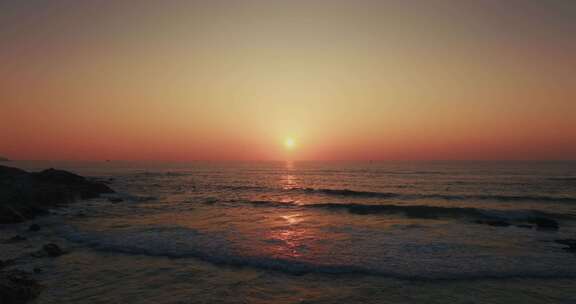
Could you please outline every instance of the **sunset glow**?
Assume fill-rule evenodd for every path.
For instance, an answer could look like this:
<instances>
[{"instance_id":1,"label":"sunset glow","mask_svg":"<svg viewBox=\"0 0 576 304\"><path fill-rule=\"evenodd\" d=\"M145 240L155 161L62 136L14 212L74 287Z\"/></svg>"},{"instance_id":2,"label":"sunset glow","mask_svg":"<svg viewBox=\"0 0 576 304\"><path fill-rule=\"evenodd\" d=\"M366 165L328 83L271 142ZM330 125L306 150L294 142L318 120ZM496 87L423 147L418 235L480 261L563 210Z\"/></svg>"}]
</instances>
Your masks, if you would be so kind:
<instances>
[{"instance_id":1,"label":"sunset glow","mask_svg":"<svg viewBox=\"0 0 576 304\"><path fill-rule=\"evenodd\" d=\"M0 0L0 298L3 302L68 304L111 303L133 304L216 303L225 304L346 303L536 303L541 304L576 303L576 50L576 0Z\"/></svg>"},{"instance_id":2,"label":"sunset glow","mask_svg":"<svg viewBox=\"0 0 576 304\"><path fill-rule=\"evenodd\" d=\"M0 4L0 155L16 159L247 160L280 160L292 145L278 145L278 139L289 133L305 135L305 144L300 138L293 157L306 160L475 159L571 159L576 155L576 58L574 1L382 1L360 0L269 1L259 0L218 1L103 1L51 1L45 4L26 1L13 1Z\"/></svg>"},{"instance_id":3,"label":"sunset glow","mask_svg":"<svg viewBox=\"0 0 576 304\"><path fill-rule=\"evenodd\" d=\"M295 143L294 139L290 138L286 138L284 142L284 145L286 149L291 150L295 147Z\"/></svg>"}]
</instances>

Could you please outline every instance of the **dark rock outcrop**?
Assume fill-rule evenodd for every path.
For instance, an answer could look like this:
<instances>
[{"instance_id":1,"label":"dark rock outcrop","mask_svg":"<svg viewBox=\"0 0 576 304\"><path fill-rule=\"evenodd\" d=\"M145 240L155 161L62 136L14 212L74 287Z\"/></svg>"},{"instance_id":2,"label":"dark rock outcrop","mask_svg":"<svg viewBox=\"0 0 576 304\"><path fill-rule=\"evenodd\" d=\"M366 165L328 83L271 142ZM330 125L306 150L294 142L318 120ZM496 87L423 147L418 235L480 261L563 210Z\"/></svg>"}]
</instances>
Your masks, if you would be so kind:
<instances>
[{"instance_id":1,"label":"dark rock outcrop","mask_svg":"<svg viewBox=\"0 0 576 304\"><path fill-rule=\"evenodd\" d=\"M90 181L83 177L66 171L53 169L49 169L36 173L31 173L34 179L37 183L59 188L59 190L66 192L73 197L77 198L86 199L94 198L104 193L112 193L114 192L106 185L102 183Z\"/></svg>"},{"instance_id":2,"label":"dark rock outcrop","mask_svg":"<svg viewBox=\"0 0 576 304\"><path fill-rule=\"evenodd\" d=\"M0 162L6 162L10 161L8 158L2 157L0 155Z\"/></svg>"},{"instance_id":3,"label":"dark rock outcrop","mask_svg":"<svg viewBox=\"0 0 576 304\"><path fill-rule=\"evenodd\" d=\"M95 198L105 193L113 193L114 191L103 183L91 181L81 176L63 170L50 169L35 173L29 173L23 170L4 166L0 166L0 224L5 223L10 223L21 222L34 217L38 215L47 213L47 209L67 204L79 199L86 199Z\"/></svg>"},{"instance_id":4,"label":"dark rock outcrop","mask_svg":"<svg viewBox=\"0 0 576 304\"><path fill-rule=\"evenodd\" d=\"M21 271L11 271L9 272L0 272L0 303L5 304L19 304L26 303L36 297L41 291L42 287L36 280L32 279L25 273Z\"/></svg>"},{"instance_id":5,"label":"dark rock outcrop","mask_svg":"<svg viewBox=\"0 0 576 304\"><path fill-rule=\"evenodd\" d=\"M16 176L19 176L28 174L26 171L16 168L4 166L0 166L0 178L12 178Z\"/></svg>"},{"instance_id":6,"label":"dark rock outcrop","mask_svg":"<svg viewBox=\"0 0 576 304\"><path fill-rule=\"evenodd\" d=\"M8 266L13 264L14 262L14 260L0 260L0 269L1 269Z\"/></svg>"},{"instance_id":7,"label":"dark rock outcrop","mask_svg":"<svg viewBox=\"0 0 576 304\"><path fill-rule=\"evenodd\" d=\"M57 257L62 255L66 253L57 245L52 243L50 243L43 246L43 250L45 251L48 256L53 257Z\"/></svg>"},{"instance_id":8,"label":"dark rock outcrop","mask_svg":"<svg viewBox=\"0 0 576 304\"><path fill-rule=\"evenodd\" d=\"M33 232L37 232L41 230L41 227L37 224L33 224L29 226L28 231Z\"/></svg>"},{"instance_id":9,"label":"dark rock outcrop","mask_svg":"<svg viewBox=\"0 0 576 304\"><path fill-rule=\"evenodd\" d=\"M57 245L53 243L48 243L43 246L41 250L32 253L31 255L34 257L40 258L49 257L58 257L67 253Z\"/></svg>"}]
</instances>

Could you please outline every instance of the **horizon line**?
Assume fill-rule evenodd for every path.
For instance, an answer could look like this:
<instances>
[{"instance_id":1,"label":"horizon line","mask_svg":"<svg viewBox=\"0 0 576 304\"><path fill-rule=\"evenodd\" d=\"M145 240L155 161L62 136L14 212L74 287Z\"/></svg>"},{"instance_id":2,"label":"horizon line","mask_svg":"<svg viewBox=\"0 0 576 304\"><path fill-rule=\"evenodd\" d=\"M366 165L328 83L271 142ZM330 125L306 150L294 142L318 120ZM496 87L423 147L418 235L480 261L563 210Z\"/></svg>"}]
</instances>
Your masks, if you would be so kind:
<instances>
[{"instance_id":1,"label":"horizon line","mask_svg":"<svg viewBox=\"0 0 576 304\"><path fill-rule=\"evenodd\" d=\"M363 159L331 159L327 160L315 159L303 159L293 160L283 159L285 160L277 159L202 159L178 160L154 159L9 159L6 161L2 161L1 163L7 163L21 161L40 161L63 162L158 162L175 163L198 162L576 162L576 159L373 159L369 160Z\"/></svg>"}]
</instances>

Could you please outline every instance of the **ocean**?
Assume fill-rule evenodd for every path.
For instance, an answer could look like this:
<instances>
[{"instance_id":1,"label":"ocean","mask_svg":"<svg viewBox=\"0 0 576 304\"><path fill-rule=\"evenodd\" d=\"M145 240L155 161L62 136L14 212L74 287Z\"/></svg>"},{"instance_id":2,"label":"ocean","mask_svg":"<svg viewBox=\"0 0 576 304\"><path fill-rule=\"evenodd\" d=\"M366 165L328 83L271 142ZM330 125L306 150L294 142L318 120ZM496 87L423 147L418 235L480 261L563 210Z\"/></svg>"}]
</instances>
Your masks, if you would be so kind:
<instances>
[{"instance_id":1,"label":"ocean","mask_svg":"<svg viewBox=\"0 0 576 304\"><path fill-rule=\"evenodd\" d=\"M45 271L38 275L47 287L38 299L38 303L576 303L576 253L568 251L554 240L576 238L576 162L463 162L190 162L186 163L140 162L71 162L17 161L8 165L33 171L54 167L105 181L119 193L107 197L81 202L53 211L52 215L34 220L43 226L39 237L59 244L71 252L59 258L37 262ZM541 224L543 220L558 223L558 229ZM13 229L25 229L27 223Z\"/></svg>"}]
</instances>

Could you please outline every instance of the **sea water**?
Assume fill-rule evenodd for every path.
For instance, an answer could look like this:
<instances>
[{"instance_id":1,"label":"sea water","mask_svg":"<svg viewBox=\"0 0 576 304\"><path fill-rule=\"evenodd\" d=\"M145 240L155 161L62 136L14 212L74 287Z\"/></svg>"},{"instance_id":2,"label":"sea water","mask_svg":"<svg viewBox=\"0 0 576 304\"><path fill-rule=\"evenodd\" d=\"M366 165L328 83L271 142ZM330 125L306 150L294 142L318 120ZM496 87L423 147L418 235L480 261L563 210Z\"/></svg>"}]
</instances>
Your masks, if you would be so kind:
<instances>
[{"instance_id":1,"label":"sea water","mask_svg":"<svg viewBox=\"0 0 576 304\"><path fill-rule=\"evenodd\" d=\"M60 162L20 161L10 165L34 171L52 167L69 170L107 183L119 193L54 211L54 215L39 219L45 227L43 235L69 249L71 253L42 265L49 270L40 276L47 286L37 303L576 303L576 254L563 249L555 240L576 237L576 162L200 162L178 163L142 162ZM534 219L556 220L559 230L538 226Z\"/></svg>"}]
</instances>

